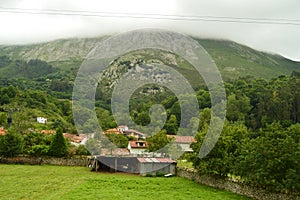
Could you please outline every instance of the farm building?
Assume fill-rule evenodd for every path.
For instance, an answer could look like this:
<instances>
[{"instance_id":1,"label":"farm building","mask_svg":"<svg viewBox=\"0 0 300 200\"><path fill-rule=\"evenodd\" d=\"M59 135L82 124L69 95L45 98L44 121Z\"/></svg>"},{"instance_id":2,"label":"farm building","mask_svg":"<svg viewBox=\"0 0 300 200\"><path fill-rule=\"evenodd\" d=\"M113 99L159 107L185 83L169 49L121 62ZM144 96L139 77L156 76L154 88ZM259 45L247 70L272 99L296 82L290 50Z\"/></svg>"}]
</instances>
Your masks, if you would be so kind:
<instances>
[{"instance_id":1,"label":"farm building","mask_svg":"<svg viewBox=\"0 0 300 200\"><path fill-rule=\"evenodd\" d=\"M176 144L185 152L193 152L193 149L189 146L193 143L196 142L196 141L193 136L182 136L172 135L168 135L167 134L168 138L172 138L173 140L172 142Z\"/></svg>"},{"instance_id":2,"label":"farm building","mask_svg":"<svg viewBox=\"0 0 300 200\"><path fill-rule=\"evenodd\" d=\"M146 141L142 141L140 140L138 141L129 141L128 146L129 147L127 147L131 154L135 155L140 154L142 154L146 152L148 146Z\"/></svg>"},{"instance_id":3,"label":"farm building","mask_svg":"<svg viewBox=\"0 0 300 200\"><path fill-rule=\"evenodd\" d=\"M89 167L90 167L95 171L121 172L132 173L143 175L148 174L154 174L158 172L166 174L175 174L176 172L176 161L173 160L169 158L155 158L145 157L147 158L139 157L117 157L111 156L113 157L103 156L95 156L94 158L90 160L90 162Z\"/></svg>"}]
</instances>

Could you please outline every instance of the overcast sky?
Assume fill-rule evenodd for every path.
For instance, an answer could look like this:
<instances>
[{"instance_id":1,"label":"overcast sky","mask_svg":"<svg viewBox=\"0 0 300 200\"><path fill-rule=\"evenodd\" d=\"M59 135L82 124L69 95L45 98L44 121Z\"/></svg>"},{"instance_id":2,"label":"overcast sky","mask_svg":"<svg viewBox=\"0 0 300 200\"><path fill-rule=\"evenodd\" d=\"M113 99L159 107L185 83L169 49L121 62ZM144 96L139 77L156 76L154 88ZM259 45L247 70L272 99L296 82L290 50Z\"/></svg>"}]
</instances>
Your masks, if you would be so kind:
<instances>
[{"instance_id":1,"label":"overcast sky","mask_svg":"<svg viewBox=\"0 0 300 200\"><path fill-rule=\"evenodd\" d=\"M89 37L100 36L104 34L112 34L140 28L163 28L193 35L198 37L228 39L244 44L256 49L280 54L291 59L300 61L300 4L299 0L188 0L50 0L0 0L0 44L22 44L42 42L61 38L78 37ZM171 20L162 18L174 18L169 15L182 16L199 16L220 17L215 21ZM61 11L57 15L53 15L53 11L48 11L51 10L88 11L91 12L102 12L95 14L100 16L89 16L75 15L61 15ZM123 13L130 14L135 17L147 14L151 18L136 18L124 17ZM8 10L3 8L20 8L24 10ZM263 22L268 24L254 23L263 21L256 18L264 18ZM232 22L241 20L251 22L247 23ZM14 13L10 11L20 11L29 13ZM277 23L292 23L295 25L279 24ZM43 13L45 14L28 14L33 12ZM213 18L204 17L205 20ZM253 21L247 18L255 18ZM116 17L121 14L123 17ZM231 19L233 18L243 18L241 19Z\"/></svg>"}]
</instances>

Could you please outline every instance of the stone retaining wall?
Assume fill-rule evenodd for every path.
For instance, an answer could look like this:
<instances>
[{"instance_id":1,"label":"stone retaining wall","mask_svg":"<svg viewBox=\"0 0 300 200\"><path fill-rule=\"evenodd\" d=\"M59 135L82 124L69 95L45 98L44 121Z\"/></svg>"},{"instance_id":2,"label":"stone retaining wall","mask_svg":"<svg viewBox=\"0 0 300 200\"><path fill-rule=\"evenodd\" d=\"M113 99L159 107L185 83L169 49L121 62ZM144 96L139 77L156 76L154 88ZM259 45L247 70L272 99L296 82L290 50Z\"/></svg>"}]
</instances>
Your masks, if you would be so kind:
<instances>
[{"instance_id":1,"label":"stone retaining wall","mask_svg":"<svg viewBox=\"0 0 300 200\"><path fill-rule=\"evenodd\" d=\"M299 195L294 194L296 195L277 193L272 193L262 189L252 187L243 183L231 180L226 180L209 176L204 175L200 175L195 169L191 169L183 167L177 167L177 176L186 178L202 184L216 188L221 189L239 194L250 197L254 199L263 200L300 200L300 199Z\"/></svg>"},{"instance_id":2,"label":"stone retaining wall","mask_svg":"<svg viewBox=\"0 0 300 200\"><path fill-rule=\"evenodd\" d=\"M51 165L72 166L86 166L87 164L87 157L82 157L62 158L44 157L40 157L20 156L16 156L18 157L8 158L1 158L0 156L0 163L9 164L21 164L40 165L48 164Z\"/></svg>"}]
</instances>

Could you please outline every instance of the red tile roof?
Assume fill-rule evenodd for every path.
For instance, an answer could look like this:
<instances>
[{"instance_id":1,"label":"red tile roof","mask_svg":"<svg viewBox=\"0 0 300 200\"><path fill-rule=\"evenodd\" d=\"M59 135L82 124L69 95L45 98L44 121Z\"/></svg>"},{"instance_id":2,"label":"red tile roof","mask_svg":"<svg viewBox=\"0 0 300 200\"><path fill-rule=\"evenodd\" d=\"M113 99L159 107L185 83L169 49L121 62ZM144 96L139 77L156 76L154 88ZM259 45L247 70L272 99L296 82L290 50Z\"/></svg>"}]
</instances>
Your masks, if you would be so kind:
<instances>
[{"instance_id":1,"label":"red tile roof","mask_svg":"<svg viewBox=\"0 0 300 200\"><path fill-rule=\"evenodd\" d=\"M133 133L141 135L145 135L145 134L133 129L127 129L129 130L124 130L124 133Z\"/></svg>"},{"instance_id":2,"label":"red tile roof","mask_svg":"<svg viewBox=\"0 0 300 200\"><path fill-rule=\"evenodd\" d=\"M144 163L176 163L176 161L175 161L170 158L151 158L143 157L145 158L139 157L137 158L139 162Z\"/></svg>"},{"instance_id":3,"label":"red tile roof","mask_svg":"<svg viewBox=\"0 0 300 200\"><path fill-rule=\"evenodd\" d=\"M73 134L67 133L63 133L64 137L67 139L68 139L73 142L77 143L81 143L81 142L84 138L84 136L80 135L82 136L78 136Z\"/></svg>"},{"instance_id":4,"label":"red tile roof","mask_svg":"<svg viewBox=\"0 0 300 200\"><path fill-rule=\"evenodd\" d=\"M116 134L120 134L120 131L116 128L111 128L113 129L109 129L103 132L103 134L110 134L115 133Z\"/></svg>"},{"instance_id":5,"label":"red tile roof","mask_svg":"<svg viewBox=\"0 0 300 200\"><path fill-rule=\"evenodd\" d=\"M7 131L2 127L0 127L0 135L5 135Z\"/></svg>"},{"instance_id":6,"label":"red tile roof","mask_svg":"<svg viewBox=\"0 0 300 200\"><path fill-rule=\"evenodd\" d=\"M146 141L129 141L129 143L132 149L133 148L147 148L148 146ZM141 144L142 142L143 146L139 144Z\"/></svg>"},{"instance_id":7,"label":"red tile roof","mask_svg":"<svg viewBox=\"0 0 300 200\"><path fill-rule=\"evenodd\" d=\"M189 143L196 142L196 141L193 136L182 136L172 135L168 135L169 138L175 138L175 140L173 140L173 142L178 143Z\"/></svg>"},{"instance_id":8,"label":"red tile roof","mask_svg":"<svg viewBox=\"0 0 300 200\"><path fill-rule=\"evenodd\" d=\"M42 130L41 133L44 134L53 134L57 132L54 130Z\"/></svg>"}]
</instances>

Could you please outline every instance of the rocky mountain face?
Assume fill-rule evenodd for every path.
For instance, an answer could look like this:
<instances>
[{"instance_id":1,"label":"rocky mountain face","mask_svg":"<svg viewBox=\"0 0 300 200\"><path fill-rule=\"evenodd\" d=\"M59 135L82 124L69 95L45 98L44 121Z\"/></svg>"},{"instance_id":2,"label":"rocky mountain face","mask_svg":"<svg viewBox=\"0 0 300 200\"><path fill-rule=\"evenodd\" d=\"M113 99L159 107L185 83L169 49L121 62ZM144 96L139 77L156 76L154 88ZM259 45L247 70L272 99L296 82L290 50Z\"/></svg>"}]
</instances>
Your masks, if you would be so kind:
<instances>
[{"instance_id":1,"label":"rocky mountain face","mask_svg":"<svg viewBox=\"0 0 300 200\"><path fill-rule=\"evenodd\" d=\"M300 63L292 61L281 56L258 51L232 41L207 39L201 39L195 38L206 50L215 62L222 76L225 80L248 76L259 77L268 79L282 75L289 75L294 71L300 71ZM99 45L106 37L88 38L62 39L39 44L25 45L0 46L0 55L6 55L14 59L30 60L31 59L39 59L53 64L54 67L59 67L62 69L69 63L68 65L75 65L71 68L78 68L80 64L92 49ZM160 50L153 51L141 50L133 54L131 53L120 58L119 67L125 66L129 68L134 67L142 63L151 64L165 64L173 67L181 73L185 74L192 81L199 79L199 75L194 73L194 71L188 63L176 55L169 52L163 52ZM116 72L111 72L112 77Z\"/></svg>"}]
</instances>

